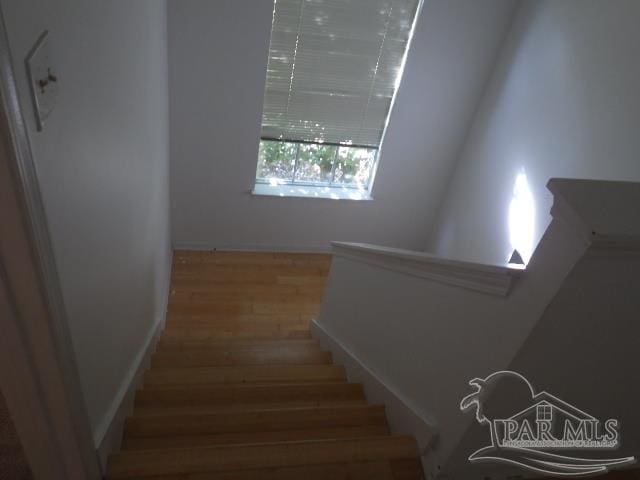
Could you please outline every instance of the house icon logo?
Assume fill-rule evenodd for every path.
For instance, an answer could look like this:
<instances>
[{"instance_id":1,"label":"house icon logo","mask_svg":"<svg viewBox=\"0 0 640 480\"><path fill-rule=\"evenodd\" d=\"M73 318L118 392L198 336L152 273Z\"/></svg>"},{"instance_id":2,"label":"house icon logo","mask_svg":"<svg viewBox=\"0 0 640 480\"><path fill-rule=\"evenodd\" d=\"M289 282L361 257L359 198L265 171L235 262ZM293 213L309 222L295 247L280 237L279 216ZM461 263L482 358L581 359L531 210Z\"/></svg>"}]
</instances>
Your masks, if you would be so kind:
<instances>
[{"instance_id":1,"label":"house icon logo","mask_svg":"<svg viewBox=\"0 0 640 480\"><path fill-rule=\"evenodd\" d=\"M459 406L463 412L475 410L476 419L480 424L490 426L491 445L478 450L468 457L471 462L498 462L516 465L540 473L558 476L583 476L606 472L610 469L623 467L635 463L635 457L611 458L602 458L601 450L619 448L619 422L615 419L608 419L604 422L545 391L536 393L528 380L520 374L510 371L498 371L483 379L474 378L468 383L477 390L463 398ZM593 452L586 457L568 456L567 452L577 450ZM505 404L512 414L504 418ZM498 402L487 403L489 396Z\"/></svg>"}]
</instances>

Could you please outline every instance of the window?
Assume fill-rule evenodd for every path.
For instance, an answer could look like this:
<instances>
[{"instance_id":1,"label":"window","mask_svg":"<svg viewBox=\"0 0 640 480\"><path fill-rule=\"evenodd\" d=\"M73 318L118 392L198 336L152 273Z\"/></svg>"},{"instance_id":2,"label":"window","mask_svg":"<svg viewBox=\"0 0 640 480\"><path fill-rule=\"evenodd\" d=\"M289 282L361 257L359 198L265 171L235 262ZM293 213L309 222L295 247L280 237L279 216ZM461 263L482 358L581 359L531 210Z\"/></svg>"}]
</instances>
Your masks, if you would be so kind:
<instances>
[{"instance_id":1,"label":"window","mask_svg":"<svg viewBox=\"0 0 640 480\"><path fill-rule=\"evenodd\" d=\"M261 140L259 151L257 182L269 183L276 179L278 184L337 186L342 187L364 189L368 188L372 170L376 157L377 149L364 147L352 147L314 143Z\"/></svg>"},{"instance_id":2,"label":"window","mask_svg":"<svg viewBox=\"0 0 640 480\"><path fill-rule=\"evenodd\" d=\"M537 421L551 421L552 419L552 408L550 405L544 404L542 405L538 405L536 411L536 413Z\"/></svg>"},{"instance_id":3,"label":"window","mask_svg":"<svg viewBox=\"0 0 640 480\"><path fill-rule=\"evenodd\" d=\"M378 154L395 92L398 85L419 0L275 0L274 7L256 179L256 192L260 185L305 187L307 192L318 186L327 190L344 190L369 191L372 185Z\"/></svg>"}]
</instances>

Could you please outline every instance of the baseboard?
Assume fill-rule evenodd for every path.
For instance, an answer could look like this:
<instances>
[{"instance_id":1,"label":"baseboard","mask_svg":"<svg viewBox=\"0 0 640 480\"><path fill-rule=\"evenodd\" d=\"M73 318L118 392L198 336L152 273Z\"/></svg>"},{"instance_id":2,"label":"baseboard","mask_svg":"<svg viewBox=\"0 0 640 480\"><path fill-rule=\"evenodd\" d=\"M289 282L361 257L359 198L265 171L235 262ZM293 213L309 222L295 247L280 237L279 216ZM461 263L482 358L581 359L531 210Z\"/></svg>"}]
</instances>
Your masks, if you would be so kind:
<instances>
[{"instance_id":1,"label":"baseboard","mask_svg":"<svg viewBox=\"0 0 640 480\"><path fill-rule=\"evenodd\" d=\"M228 251L255 251L272 252L295 253L331 253L331 244L323 245L299 246L292 245L270 244L219 244L203 242L204 243L194 242L176 242L173 246L174 250L184 250L207 251L215 250Z\"/></svg>"},{"instance_id":2,"label":"baseboard","mask_svg":"<svg viewBox=\"0 0 640 480\"><path fill-rule=\"evenodd\" d=\"M360 361L356 356L315 320L311 320L311 335L318 340L324 349L331 351L336 363L345 366L349 381L363 384L367 400L373 403L384 404L391 433L412 435L416 438L423 460L428 448L432 445L436 437L436 428L407 405L396 392L388 386Z\"/></svg>"},{"instance_id":3,"label":"baseboard","mask_svg":"<svg viewBox=\"0 0 640 480\"><path fill-rule=\"evenodd\" d=\"M142 384L144 373L149 368L151 357L155 350L165 324L171 277L172 252L170 252L166 269L167 275L164 286L163 293L164 304L162 309L148 333L146 338L134 359L102 421L94 432L94 443L102 472L106 475L107 461L110 454L119 450L121 442L126 417L132 413L136 391Z\"/></svg>"}]
</instances>

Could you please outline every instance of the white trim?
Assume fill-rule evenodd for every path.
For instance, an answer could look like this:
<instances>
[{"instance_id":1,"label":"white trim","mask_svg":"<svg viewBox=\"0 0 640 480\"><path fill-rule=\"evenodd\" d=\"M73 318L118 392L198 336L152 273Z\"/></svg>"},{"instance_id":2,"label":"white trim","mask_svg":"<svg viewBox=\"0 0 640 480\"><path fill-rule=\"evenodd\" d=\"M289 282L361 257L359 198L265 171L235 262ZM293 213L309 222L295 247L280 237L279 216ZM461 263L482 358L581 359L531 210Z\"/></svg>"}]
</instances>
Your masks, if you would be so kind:
<instances>
[{"instance_id":1,"label":"white trim","mask_svg":"<svg viewBox=\"0 0 640 480\"><path fill-rule=\"evenodd\" d=\"M174 250L210 251L216 250L223 251L235 251L248 252L252 251L263 252L294 253L331 253L331 248L329 245L323 246L319 245L315 246L301 246L270 244L217 244L206 242L175 242L173 246Z\"/></svg>"},{"instance_id":2,"label":"white trim","mask_svg":"<svg viewBox=\"0 0 640 480\"><path fill-rule=\"evenodd\" d=\"M437 435L436 425L407 404L401 395L383 381L373 372L353 353L315 319L310 322L310 329L313 337L319 341L323 348L332 352L335 363L343 365L347 371L349 381L363 384L368 402L385 404L390 427L394 433L402 433L415 435L422 454L432 445Z\"/></svg>"},{"instance_id":3,"label":"white trim","mask_svg":"<svg viewBox=\"0 0 640 480\"><path fill-rule=\"evenodd\" d=\"M485 293L504 296L508 294L514 282L521 273L521 269L504 266L482 264L444 258L427 253L359 243L332 242L332 249L335 256L365 263L378 267L418 277L431 279L439 282Z\"/></svg>"},{"instance_id":4,"label":"white trim","mask_svg":"<svg viewBox=\"0 0 640 480\"><path fill-rule=\"evenodd\" d=\"M364 189L330 186L312 185L280 184L275 185L262 183L256 183L254 187L250 192L252 196L258 197L262 196L284 198L301 198L318 199L339 200L368 201L374 200L368 190Z\"/></svg>"},{"instance_id":5,"label":"white trim","mask_svg":"<svg viewBox=\"0 0 640 480\"><path fill-rule=\"evenodd\" d=\"M436 425L426 419L406 402L400 394L382 380L363 363L360 359L314 319L311 321L310 328L313 337L318 340L323 348L331 351L335 362L345 367L349 381L363 384L367 401L371 403L384 404L388 422L391 432L395 434L406 434L414 436L418 444L423 464L428 451L436 439L437 433Z\"/></svg>"},{"instance_id":6,"label":"white trim","mask_svg":"<svg viewBox=\"0 0 640 480\"><path fill-rule=\"evenodd\" d=\"M132 412L136 392L142 385L144 374L150 364L151 357L155 351L159 339L165 324L171 281L171 269L173 252L170 251L162 296L163 301L161 313L151 327L141 347L133 360L105 414L93 433L93 439L102 470L106 474L108 456L119 450L122 437L125 419Z\"/></svg>"},{"instance_id":7,"label":"white trim","mask_svg":"<svg viewBox=\"0 0 640 480\"><path fill-rule=\"evenodd\" d=\"M369 193L372 195L378 169L383 157L386 136L393 113L396 102L404 77L405 70L409 52L412 47L419 18L422 14L424 4L424 0L419 0L414 16L398 74L400 81L395 87L386 118L374 164L371 169L369 181Z\"/></svg>"},{"instance_id":8,"label":"white trim","mask_svg":"<svg viewBox=\"0 0 640 480\"><path fill-rule=\"evenodd\" d=\"M640 183L636 182L608 181L553 178L546 184L554 199L550 214L555 218L565 222L584 240L585 244L596 250L595 255L600 251L628 254L640 254L640 226L634 221L637 216L637 206L640 201Z\"/></svg>"}]
</instances>

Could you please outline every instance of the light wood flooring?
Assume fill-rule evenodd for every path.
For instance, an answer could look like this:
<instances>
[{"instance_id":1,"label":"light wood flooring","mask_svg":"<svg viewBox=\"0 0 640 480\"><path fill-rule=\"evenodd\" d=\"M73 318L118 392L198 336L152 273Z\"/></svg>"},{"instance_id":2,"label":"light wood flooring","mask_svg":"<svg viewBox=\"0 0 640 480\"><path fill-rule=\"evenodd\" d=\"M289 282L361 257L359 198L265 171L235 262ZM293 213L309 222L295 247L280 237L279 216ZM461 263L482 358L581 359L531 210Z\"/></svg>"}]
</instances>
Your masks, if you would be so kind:
<instances>
[{"instance_id":1,"label":"light wood flooring","mask_svg":"<svg viewBox=\"0 0 640 480\"><path fill-rule=\"evenodd\" d=\"M323 351L309 333L309 321L317 316L330 264L329 255L305 254L176 251L173 259L172 281L166 326L141 389L137 392L134 414L126 421L122 450L109 458L108 479L185 480L295 480L346 479L355 480L415 480L423 478L414 438L389 434L384 406L367 404L361 385L347 382L343 366L333 364L330 352Z\"/></svg>"}]
</instances>

